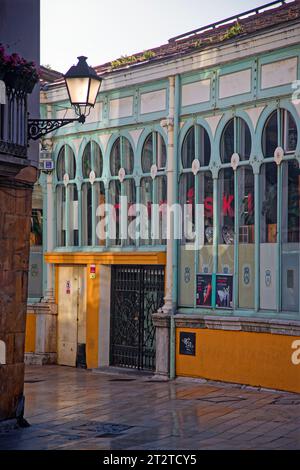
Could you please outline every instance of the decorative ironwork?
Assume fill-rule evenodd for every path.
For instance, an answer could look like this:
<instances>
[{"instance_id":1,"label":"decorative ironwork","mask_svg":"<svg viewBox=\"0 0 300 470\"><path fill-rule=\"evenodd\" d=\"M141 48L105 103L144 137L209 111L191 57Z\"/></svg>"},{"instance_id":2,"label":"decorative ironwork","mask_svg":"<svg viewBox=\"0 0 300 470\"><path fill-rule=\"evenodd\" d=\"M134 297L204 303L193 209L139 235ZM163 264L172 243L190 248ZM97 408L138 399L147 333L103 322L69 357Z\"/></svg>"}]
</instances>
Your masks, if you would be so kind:
<instances>
[{"instance_id":1,"label":"decorative ironwork","mask_svg":"<svg viewBox=\"0 0 300 470\"><path fill-rule=\"evenodd\" d=\"M74 122L78 122L84 124L85 122L85 117L86 116L82 115L78 118L64 119L32 119L28 120L28 139L37 140L46 135L62 127Z\"/></svg>"},{"instance_id":2,"label":"decorative ironwork","mask_svg":"<svg viewBox=\"0 0 300 470\"><path fill-rule=\"evenodd\" d=\"M6 89L6 104L0 104L0 153L8 154L14 157L25 158L27 157L27 95L23 92L7 86Z\"/></svg>"},{"instance_id":3,"label":"decorative ironwork","mask_svg":"<svg viewBox=\"0 0 300 470\"><path fill-rule=\"evenodd\" d=\"M111 311L111 365L120 367L124 367L141 370L155 370L155 328L152 321L152 314L156 312L163 305L164 295L164 268L160 266L117 266L112 268Z\"/></svg>"}]
</instances>

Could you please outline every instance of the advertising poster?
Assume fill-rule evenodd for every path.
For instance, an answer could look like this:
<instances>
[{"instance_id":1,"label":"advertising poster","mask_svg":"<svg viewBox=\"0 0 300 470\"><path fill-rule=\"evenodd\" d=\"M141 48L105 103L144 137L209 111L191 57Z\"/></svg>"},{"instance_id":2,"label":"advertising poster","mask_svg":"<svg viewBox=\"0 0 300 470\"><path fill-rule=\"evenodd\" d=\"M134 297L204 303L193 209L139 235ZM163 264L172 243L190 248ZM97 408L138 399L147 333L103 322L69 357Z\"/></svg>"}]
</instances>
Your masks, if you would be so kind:
<instances>
[{"instance_id":1,"label":"advertising poster","mask_svg":"<svg viewBox=\"0 0 300 470\"><path fill-rule=\"evenodd\" d=\"M212 275L210 274L198 274L197 277L197 306L200 307L211 307L212 305Z\"/></svg>"},{"instance_id":2,"label":"advertising poster","mask_svg":"<svg viewBox=\"0 0 300 470\"><path fill-rule=\"evenodd\" d=\"M232 309L233 307L233 277L234 276L230 275L219 274L218 276L217 274L217 295L216 304L218 308Z\"/></svg>"}]
</instances>

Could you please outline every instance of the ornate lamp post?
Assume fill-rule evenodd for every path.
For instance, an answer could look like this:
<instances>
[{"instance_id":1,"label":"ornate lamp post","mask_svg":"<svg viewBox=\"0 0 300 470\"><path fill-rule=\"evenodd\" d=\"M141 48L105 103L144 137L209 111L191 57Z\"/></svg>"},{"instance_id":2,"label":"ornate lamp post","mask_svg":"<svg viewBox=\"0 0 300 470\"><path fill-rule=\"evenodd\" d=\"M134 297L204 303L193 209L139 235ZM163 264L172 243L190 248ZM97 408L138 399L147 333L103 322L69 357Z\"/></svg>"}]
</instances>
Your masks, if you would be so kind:
<instances>
[{"instance_id":1,"label":"ornate lamp post","mask_svg":"<svg viewBox=\"0 0 300 470\"><path fill-rule=\"evenodd\" d=\"M101 84L102 80L96 73L94 69L86 64L87 57L81 56L78 59L78 64L71 67L64 77L71 105L74 107L77 118L69 119L28 119L28 139L37 140L51 132L52 132L70 123L75 122L85 123L86 118L90 112L90 108L94 107Z\"/></svg>"}]
</instances>

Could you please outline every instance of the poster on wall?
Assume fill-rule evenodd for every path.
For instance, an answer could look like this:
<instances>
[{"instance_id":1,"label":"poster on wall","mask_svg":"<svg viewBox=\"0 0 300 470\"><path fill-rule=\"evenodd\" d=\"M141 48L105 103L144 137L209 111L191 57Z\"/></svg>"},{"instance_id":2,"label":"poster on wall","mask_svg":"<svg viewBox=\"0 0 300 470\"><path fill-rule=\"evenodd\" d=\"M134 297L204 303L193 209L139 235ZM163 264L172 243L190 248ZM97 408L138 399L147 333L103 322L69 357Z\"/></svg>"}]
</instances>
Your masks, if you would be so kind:
<instances>
[{"instance_id":1,"label":"poster on wall","mask_svg":"<svg viewBox=\"0 0 300 470\"><path fill-rule=\"evenodd\" d=\"M197 294L196 292L197 306L200 307L211 307L212 305L212 275L210 274L198 274L197 277Z\"/></svg>"},{"instance_id":2,"label":"poster on wall","mask_svg":"<svg viewBox=\"0 0 300 470\"><path fill-rule=\"evenodd\" d=\"M216 304L217 308L233 309L233 275L219 274L218 273L216 283L216 289L217 293Z\"/></svg>"},{"instance_id":3,"label":"poster on wall","mask_svg":"<svg viewBox=\"0 0 300 470\"><path fill-rule=\"evenodd\" d=\"M196 355L196 334L194 333L181 332L180 335L180 353L181 355L194 356Z\"/></svg>"}]
</instances>

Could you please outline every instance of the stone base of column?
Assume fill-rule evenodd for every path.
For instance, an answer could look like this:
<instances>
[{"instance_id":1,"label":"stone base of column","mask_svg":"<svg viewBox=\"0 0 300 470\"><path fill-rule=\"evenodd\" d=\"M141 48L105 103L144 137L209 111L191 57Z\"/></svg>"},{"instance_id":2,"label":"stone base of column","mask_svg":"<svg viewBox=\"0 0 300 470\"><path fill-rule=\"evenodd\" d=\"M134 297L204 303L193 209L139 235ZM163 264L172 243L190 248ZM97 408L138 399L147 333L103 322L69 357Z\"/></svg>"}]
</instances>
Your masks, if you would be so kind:
<instances>
[{"instance_id":1,"label":"stone base of column","mask_svg":"<svg viewBox=\"0 0 300 470\"><path fill-rule=\"evenodd\" d=\"M162 312L159 312L152 315L153 323L156 329L156 369L154 379L156 380L165 381L169 380L170 366L170 315Z\"/></svg>"},{"instance_id":2,"label":"stone base of column","mask_svg":"<svg viewBox=\"0 0 300 470\"><path fill-rule=\"evenodd\" d=\"M36 365L40 366L49 365L53 365L57 364L57 354L55 353L43 353L39 354L33 353L25 353L25 364L28 365Z\"/></svg>"}]
</instances>

